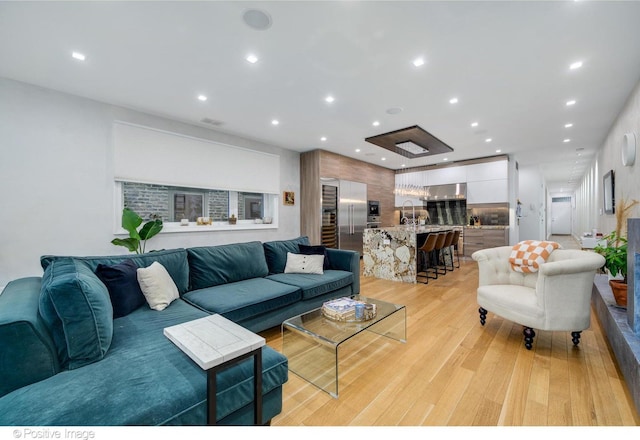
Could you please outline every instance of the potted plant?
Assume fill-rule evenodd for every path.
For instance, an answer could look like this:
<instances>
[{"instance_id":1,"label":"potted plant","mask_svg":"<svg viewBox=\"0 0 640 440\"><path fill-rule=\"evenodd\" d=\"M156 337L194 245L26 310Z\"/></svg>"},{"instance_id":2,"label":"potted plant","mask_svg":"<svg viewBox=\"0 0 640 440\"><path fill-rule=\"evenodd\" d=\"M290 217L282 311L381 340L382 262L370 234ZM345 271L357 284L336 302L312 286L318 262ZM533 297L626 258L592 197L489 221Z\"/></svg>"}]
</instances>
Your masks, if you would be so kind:
<instances>
[{"instance_id":1,"label":"potted plant","mask_svg":"<svg viewBox=\"0 0 640 440\"><path fill-rule=\"evenodd\" d=\"M145 248L146 240L150 239L161 231L163 227L162 220L156 218L145 223L139 231L138 227L142 224L143 220L138 214L128 208L124 208L122 215L122 227L129 232L129 237L124 239L116 238L111 241L112 244L126 247L129 251L139 253L137 254L145 253Z\"/></svg>"},{"instance_id":2,"label":"potted plant","mask_svg":"<svg viewBox=\"0 0 640 440\"><path fill-rule=\"evenodd\" d=\"M629 201L622 197L615 209L616 221L616 229L602 239L606 240L605 244L597 246L593 249L605 258L605 263L604 267L612 278L609 282L617 304L626 308L627 302L627 239L623 234L623 228L626 227L626 220L632 208L639 203L636 199Z\"/></svg>"},{"instance_id":3,"label":"potted plant","mask_svg":"<svg viewBox=\"0 0 640 440\"><path fill-rule=\"evenodd\" d=\"M627 303L627 239L618 235L618 231L612 231L610 234L604 237L605 243L595 247L594 251L602 255L605 259L604 268L612 278L609 281L616 303L620 306L626 307Z\"/></svg>"}]
</instances>

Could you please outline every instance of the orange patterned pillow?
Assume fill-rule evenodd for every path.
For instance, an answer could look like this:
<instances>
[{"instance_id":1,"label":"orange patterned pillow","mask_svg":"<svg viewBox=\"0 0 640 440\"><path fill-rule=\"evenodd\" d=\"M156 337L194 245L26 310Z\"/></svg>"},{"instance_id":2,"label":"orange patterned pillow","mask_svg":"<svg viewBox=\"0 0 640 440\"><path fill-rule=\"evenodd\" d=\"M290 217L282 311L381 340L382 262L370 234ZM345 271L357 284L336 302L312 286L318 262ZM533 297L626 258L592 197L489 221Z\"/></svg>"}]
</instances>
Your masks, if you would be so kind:
<instances>
[{"instance_id":1,"label":"orange patterned pillow","mask_svg":"<svg viewBox=\"0 0 640 440\"><path fill-rule=\"evenodd\" d=\"M546 241L526 240L514 245L509 260L513 270L518 272L527 273L533 273L538 271L540 265L546 261L553 250L561 247L557 242Z\"/></svg>"}]
</instances>

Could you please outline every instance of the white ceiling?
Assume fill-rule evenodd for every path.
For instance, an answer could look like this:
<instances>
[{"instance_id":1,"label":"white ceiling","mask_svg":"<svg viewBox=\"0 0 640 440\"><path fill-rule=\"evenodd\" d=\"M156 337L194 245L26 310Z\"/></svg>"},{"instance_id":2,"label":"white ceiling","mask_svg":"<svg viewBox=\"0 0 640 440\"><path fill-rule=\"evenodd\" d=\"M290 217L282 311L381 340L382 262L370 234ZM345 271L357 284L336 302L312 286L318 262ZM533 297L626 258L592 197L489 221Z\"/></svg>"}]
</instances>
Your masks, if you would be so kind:
<instances>
[{"instance_id":1,"label":"white ceiling","mask_svg":"<svg viewBox=\"0 0 640 440\"><path fill-rule=\"evenodd\" d=\"M417 124L455 149L445 157L452 161L502 154L512 155L521 167L539 165L552 192L574 189L640 77L640 2L588 1L443 1L312 1L84 2L1 2L0 7L0 76L208 127L199 121L206 117L223 123L215 129L302 152L320 148L394 169L444 162L445 155L410 160L364 141L368 137ZM243 23L243 12L256 8L269 13L273 23L268 30L256 30ZM72 50L86 54L84 63L71 58ZM244 59L251 52L260 58L254 65ZM416 68L411 61L422 56L426 64ZM399 115L386 113L392 106L404 109ZM582 60L583 68L571 70L569 64ZM323 100L328 94L336 98L331 105ZM207 102L197 101L199 93L208 96ZM565 102L575 98L576 105L567 108ZM448 101L457 96L457 105Z\"/></svg>"}]
</instances>

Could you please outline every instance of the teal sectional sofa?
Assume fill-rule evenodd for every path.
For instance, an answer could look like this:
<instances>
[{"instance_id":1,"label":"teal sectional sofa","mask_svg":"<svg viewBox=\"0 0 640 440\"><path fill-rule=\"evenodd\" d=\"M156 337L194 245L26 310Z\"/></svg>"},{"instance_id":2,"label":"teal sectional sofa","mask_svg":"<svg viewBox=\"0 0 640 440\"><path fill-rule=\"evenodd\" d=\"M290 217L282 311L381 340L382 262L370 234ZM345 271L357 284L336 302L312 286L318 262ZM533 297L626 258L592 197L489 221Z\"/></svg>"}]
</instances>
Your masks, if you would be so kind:
<instances>
[{"instance_id":1,"label":"teal sectional sofa","mask_svg":"<svg viewBox=\"0 0 640 440\"><path fill-rule=\"evenodd\" d=\"M311 249L307 236L290 240L245 243L158 251L145 254L93 257L42 256L43 276L18 279L8 284L0 296L0 411L0 425L42 426L201 425L206 423L206 373L163 335L163 328L217 313L255 332L278 326L285 319L320 306L326 299L359 294L359 254L353 251L326 249L324 274L284 273L288 253L317 253L318 249ZM153 310L145 303L125 303L133 297L118 294L102 275L104 267L149 267L155 261L165 267L180 295L163 310ZM253 423L253 364L249 359L219 373L217 380L217 423L240 425ZM263 423L268 424L282 410L282 386L288 379L287 357L265 345L263 349Z\"/></svg>"}]
</instances>

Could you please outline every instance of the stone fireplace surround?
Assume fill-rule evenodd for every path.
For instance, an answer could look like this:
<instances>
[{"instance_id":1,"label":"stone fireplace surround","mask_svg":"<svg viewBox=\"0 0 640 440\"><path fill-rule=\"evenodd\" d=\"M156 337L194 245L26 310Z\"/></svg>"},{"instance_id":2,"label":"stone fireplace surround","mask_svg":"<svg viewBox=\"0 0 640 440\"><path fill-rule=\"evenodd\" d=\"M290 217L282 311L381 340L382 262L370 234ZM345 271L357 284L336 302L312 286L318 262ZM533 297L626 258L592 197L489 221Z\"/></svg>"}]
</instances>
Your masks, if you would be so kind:
<instances>
[{"instance_id":1,"label":"stone fireplace surround","mask_svg":"<svg viewBox=\"0 0 640 440\"><path fill-rule=\"evenodd\" d=\"M617 306L608 283L608 275L596 275L592 292L592 304L622 372L636 407L636 411L640 414L640 219L629 219L627 225L628 235L628 305L626 309ZM635 283L636 278L639 282Z\"/></svg>"}]
</instances>

